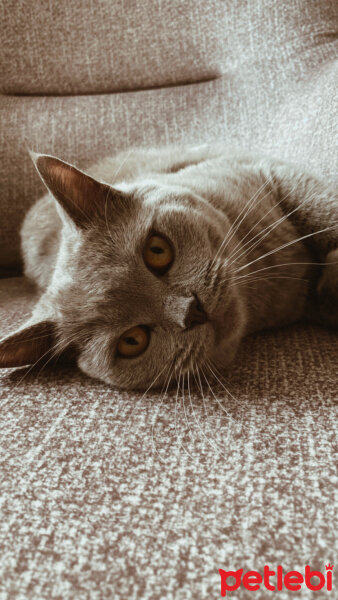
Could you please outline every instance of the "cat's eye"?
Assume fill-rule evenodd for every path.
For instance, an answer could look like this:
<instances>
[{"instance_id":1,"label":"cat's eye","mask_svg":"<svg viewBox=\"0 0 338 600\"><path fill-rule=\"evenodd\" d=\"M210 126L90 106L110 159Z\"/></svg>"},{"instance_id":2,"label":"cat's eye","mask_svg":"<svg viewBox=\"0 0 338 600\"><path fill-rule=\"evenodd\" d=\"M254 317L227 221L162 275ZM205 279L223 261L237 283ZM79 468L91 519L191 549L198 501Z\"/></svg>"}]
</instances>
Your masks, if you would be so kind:
<instances>
[{"instance_id":1,"label":"cat's eye","mask_svg":"<svg viewBox=\"0 0 338 600\"><path fill-rule=\"evenodd\" d=\"M150 338L150 332L148 327L141 325L130 328L124 333L120 337L117 344L117 352L121 357L130 358L138 356L146 350L148 346Z\"/></svg>"},{"instance_id":2,"label":"cat's eye","mask_svg":"<svg viewBox=\"0 0 338 600\"><path fill-rule=\"evenodd\" d=\"M159 234L152 234L147 240L143 254L146 266L157 273L162 274L166 272L170 267L174 258L174 252L171 243L163 236Z\"/></svg>"}]
</instances>

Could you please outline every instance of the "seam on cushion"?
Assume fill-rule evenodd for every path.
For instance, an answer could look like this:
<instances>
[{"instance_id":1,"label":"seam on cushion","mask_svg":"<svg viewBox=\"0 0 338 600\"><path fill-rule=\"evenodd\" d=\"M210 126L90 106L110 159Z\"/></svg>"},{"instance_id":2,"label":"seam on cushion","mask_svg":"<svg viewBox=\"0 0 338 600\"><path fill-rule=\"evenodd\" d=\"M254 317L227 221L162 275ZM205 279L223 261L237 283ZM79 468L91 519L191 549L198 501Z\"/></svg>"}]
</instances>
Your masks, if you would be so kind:
<instances>
[{"instance_id":1,"label":"seam on cushion","mask_svg":"<svg viewBox=\"0 0 338 600\"><path fill-rule=\"evenodd\" d=\"M217 75L194 81L187 81L180 83L175 83L163 85L147 87L127 88L109 91L84 92L64 93L51 92L49 93L20 93L0 92L1 95L15 97L63 97L80 96L115 95L125 93L131 93L178 87L196 85L215 81L225 76L225 74L217 74Z\"/></svg>"}]
</instances>

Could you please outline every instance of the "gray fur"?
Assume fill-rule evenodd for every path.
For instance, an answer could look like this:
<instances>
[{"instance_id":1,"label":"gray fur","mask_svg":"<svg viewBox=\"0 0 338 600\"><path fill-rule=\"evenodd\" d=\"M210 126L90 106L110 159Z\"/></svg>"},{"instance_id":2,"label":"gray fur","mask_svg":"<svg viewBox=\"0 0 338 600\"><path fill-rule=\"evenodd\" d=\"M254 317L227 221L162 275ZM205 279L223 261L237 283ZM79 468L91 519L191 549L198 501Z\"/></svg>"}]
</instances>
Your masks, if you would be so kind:
<instances>
[{"instance_id":1,"label":"gray fur","mask_svg":"<svg viewBox=\"0 0 338 600\"><path fill-rule=\"evenodd\" d=\"M232 156L221 147L200 146L193 148L138 149L103 160L87 171L94 179L112 187L112 195L107 194L104 220L93 219L85 228L78 227L50 193L37 202L28 213L22 228L22 247L26 275L35 281L43 292L29 323L51 322L56 332L56 349L61 351L72 345L76 348L79 367L87 374L122 388L146 388L155 380L156 385L163 384L172 367L176 376L208 361L223 369L230 364L243 337L251 332L294 322L307 315L324 324L338 326L338 199L334 191L324 183L288 164L262 157ZM175 261L166 275L158 278L145 267L142 252L145 239L151 229L164 233L175 247ZM151 327L150 344L144 354L132 359L118 357L115 351L116 341L123 332L140 323ZM197 294L209 318L208 322L191 329L183 327L193 294ZM115 211L114 190L124 197L125 209ZM330 231L312 235L319 230L331 227ZM325 269L313 264L327 262ZM6 340L0 348L6 354ZM218 253L224 237L227 241ZM331 299L327 310L327 296Z\"/></svg>"}]
</instances>

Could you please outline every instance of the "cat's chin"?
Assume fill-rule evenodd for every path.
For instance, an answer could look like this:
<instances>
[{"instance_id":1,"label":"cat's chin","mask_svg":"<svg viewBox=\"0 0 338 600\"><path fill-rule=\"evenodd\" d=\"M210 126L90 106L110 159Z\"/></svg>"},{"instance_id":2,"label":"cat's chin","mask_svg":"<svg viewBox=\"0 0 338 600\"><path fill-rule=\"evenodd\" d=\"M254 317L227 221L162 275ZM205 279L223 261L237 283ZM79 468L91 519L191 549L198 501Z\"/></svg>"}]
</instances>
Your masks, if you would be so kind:
<instances>
[{"instance_id":1,"label":"cat's chin","mask_svg":"<svg viewBox=\"0 0 338 600\"><path fill-rule=\"evenodd\" d=\"M220 370L226 369L230 366L234 359L236 355L241 338L233 339L229 342L225 342L213 350L210 359L211 365L215 367Z\"/></svg>"},{"instance_id":2,"label":"cat's chin","mask_svg":"<svg viewBox=\"0 0 338 600\"><path fill-rule=\"evenodd\" d=\"M210 362L220 369L223 369L229 366L234 359L240 343L246 332L247 317L246 316L247 312L245 308L244 300L236 294L234 294L226 309L225 314L217 316L213 323L215 335L215 341L210 353Z\"/></svg>"}]
</instances>

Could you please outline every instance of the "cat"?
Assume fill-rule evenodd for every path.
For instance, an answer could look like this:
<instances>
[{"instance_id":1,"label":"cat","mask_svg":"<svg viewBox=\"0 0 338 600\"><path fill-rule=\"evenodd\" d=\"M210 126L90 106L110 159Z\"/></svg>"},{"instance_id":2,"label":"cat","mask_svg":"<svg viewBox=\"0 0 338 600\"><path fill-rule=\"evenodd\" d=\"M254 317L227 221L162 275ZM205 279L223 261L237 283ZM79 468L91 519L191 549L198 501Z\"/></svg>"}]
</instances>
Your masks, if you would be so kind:
<instances>
[{"instance_id":1,"label":"cat","mask_svg":"<svg viewBox=\"0 0 338 600\"><path fill-rule=\"evenodd\" d=\"M207 364L223 369L231 364L240 343L246 335L267 328L283 326L304 318L329 327L338 327L338 198L335 190L315 177L283 161L243 154L233 154L220 146L204 145L190 148L178 147L130 150L105 159L84 172L54 156L31 153L34 163L49 192L28 211L21 232L25 275L35 281L42 293L32 316L24 326L0 342L0 367L13 367L31 364L56 354L61 355L71 348L82 372L120 388L145 389L151 385L163 385L169 374L177 376Z\"/></svg>"}]
</instances>

